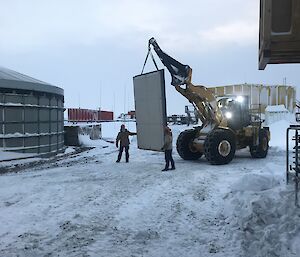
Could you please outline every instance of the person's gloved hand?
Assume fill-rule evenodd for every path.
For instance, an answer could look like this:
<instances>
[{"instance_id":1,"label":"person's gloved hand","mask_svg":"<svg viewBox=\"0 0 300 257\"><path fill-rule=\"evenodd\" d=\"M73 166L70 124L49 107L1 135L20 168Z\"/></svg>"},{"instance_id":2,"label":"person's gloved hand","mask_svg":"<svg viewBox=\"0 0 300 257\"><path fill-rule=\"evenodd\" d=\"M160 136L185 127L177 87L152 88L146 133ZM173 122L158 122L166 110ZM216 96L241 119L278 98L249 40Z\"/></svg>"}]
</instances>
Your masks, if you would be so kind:
<instances>
[{"instance_id":1,"label":"person's gloved hand","mask_svg":"<svg viewBox=\"0 0 300 257\"><path fill-rule=\"evenodd\" d=\"M116 143L116 147L118 148L118 143Z\"/></svg>"}]
</instances>

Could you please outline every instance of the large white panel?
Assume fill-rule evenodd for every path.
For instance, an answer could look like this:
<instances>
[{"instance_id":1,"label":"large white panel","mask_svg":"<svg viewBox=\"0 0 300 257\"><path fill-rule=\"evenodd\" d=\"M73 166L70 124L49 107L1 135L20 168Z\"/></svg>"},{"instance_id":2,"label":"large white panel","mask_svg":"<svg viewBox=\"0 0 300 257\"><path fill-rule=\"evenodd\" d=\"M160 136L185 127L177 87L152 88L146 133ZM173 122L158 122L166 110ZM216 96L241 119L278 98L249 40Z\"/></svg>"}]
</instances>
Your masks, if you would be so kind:
<instances>
[{"instance_id":1,"label":"large white panel","mask_svg":"<svg viewBox=\"0 0 300 257\"><path fill-rule=\"evenodd\" d=\"M165 89L164 70L157 71L135 76L133 79L134 88L135 106L136 113L137 135L138 148L147 150L151 150L160 151L164 143L164 127L166 124L166 108Z\"/></svg>"}]
</instances>

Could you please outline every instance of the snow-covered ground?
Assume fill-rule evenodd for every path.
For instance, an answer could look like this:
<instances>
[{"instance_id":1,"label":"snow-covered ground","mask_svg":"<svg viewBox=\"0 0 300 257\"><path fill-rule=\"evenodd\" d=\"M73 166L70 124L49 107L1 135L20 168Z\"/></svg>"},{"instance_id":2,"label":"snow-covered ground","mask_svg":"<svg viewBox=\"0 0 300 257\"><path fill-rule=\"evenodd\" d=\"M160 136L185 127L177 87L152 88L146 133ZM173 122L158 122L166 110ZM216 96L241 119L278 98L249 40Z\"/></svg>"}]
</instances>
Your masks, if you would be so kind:
<instances>
[{"instance_id":1,"label":"snow-covered ground","mask_svg":"<svg viewBox=\"0 0 300 257\"><path fill-rule=\"evenodd\" d=\"M17 256L114 256L209 256L224 257L247 256L251 257L280 256L300 256L300 209L294 206L294 186L285 184L285 129L289 124L283 120L271 125L271 138L269 154L266 159L251 159L248 150L238 151L234 160L229 165L217 166L209 165L203 157L197 161L183 161L174 150L176 171L160 172L164 165L163 153L139 150L136 146L136 137L132 137L130 151L130 163L115 163L117 152L115 145L108 142L115 137L121 123L103 123L102 133L106 140L91 141L86 137L80 138L86 146L97 146L93 149L79 153L69 147L66 154L31 166L27 164L22 171L15 173L6 173L0 176L0 256L10 257ZM174 137L187 126L172 126ZM135 124L128 122L126 127L135 132ZM5 169L5 165L12 164L0 164L0 168Z\"/></svg>"}]
</instances>

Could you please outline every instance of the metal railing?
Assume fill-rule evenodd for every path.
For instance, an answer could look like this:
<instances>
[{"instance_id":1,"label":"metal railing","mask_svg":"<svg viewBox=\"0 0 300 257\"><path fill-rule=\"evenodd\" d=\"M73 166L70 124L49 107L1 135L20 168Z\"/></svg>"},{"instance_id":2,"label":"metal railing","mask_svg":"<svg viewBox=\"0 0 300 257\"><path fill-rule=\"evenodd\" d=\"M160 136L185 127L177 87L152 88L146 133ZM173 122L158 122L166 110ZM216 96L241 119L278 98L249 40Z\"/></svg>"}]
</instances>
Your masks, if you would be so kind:
<instances>
[{"instance_id":1,"label":"metal railing","mask_svg":"<svg viewBox=\"0 0 300 257\"><path fill-rule=\"evenodd\" d=\"M295 205L299 207L298 198L299 187L300 171L300 125L289 125L291 127L287 128L286 137L286 181L287 185L289 183L291 178L292 178L295 183ZM290 159L290 154L289 143L290 137L291 135L294 142L294 145L292 149L292 162ZM289 132L294 132L294 134L290 135L291 133Z\"/></svg>"}]
</instances>

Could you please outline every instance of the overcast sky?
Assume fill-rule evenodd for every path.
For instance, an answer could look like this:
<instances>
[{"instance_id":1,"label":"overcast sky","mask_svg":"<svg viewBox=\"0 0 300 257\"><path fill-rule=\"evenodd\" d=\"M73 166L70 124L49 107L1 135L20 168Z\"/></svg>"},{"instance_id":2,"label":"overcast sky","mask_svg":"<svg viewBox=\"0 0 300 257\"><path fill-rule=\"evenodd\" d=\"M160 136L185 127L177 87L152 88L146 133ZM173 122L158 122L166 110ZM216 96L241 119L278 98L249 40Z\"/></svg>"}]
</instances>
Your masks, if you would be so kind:
<instances>
[{"instance_id":1,"label":"overcast sky","mask_svg":"<svg viewBox=\"0 0 300 257\"><path fill-rule=\"evenodd\" d=\"M25 0L0 0L0 29L1 33L0 48L0 66L6 67L63 88L65 92L65 106L97 109L101 105L102 109L114 110L117 115L125 110L134 109L132 77L140 74L147 51L148 38L155 37L163 50L182 63L190 65L193 69L193 83L209 86L216 86L241 83L282 84L285 77L288 85L300 86L300 64L288 65L268 65L264 71L258 71L258 44L259 0L184 0ZM187 102L170 84L170 76L166 70L167 108L169 114L184 113L184 106ZM146 71L152 71L155 67L150 61L146 67ZM164 66L158 61L161 68Z\"/></svg>"}]
</instances>

